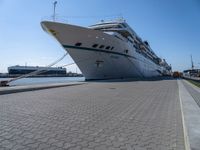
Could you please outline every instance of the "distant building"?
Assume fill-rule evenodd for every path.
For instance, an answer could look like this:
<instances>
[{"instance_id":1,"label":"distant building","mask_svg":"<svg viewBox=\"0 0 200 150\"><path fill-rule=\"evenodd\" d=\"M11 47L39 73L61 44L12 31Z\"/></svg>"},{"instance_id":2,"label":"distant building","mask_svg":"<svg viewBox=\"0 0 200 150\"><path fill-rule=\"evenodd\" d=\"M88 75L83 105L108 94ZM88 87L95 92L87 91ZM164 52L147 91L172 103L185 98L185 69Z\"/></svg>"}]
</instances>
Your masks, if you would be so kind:
<instances>
[{"instance_id":1,"label":"distant building","mask_svg":"<svg viewBox=\"0 0 200 150\"><path fill-rule=\"evenodd\" d=\"M184 76L189 77L200 77L200 69L187 69L189 70L184 70L183 73Z\"/></svg>"},{"instance_id":2,"label":"distant building","mask_svg":"<svg viewBox=\"0 0 200 150\"><path fill-rule=\"evenodd\" d=\"M58 67L47 67L31 66L23 66L15 65L17 66L12 66L8 67L8 74L11 75L16 75L14 76L26 74L39 70L40 70L40 72L34 76L66 76L67 72L66 73L66 68Z\"/></svg>"}]
</instances>

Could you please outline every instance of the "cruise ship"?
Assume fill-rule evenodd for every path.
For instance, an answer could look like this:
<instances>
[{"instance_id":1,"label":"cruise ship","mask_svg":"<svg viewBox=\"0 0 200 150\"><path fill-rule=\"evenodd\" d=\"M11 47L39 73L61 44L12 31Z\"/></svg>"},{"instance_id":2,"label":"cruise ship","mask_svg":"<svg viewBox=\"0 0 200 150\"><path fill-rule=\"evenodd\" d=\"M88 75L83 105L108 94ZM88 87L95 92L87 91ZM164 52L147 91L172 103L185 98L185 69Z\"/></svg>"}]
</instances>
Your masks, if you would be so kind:
<instances>
[{"instance_id":1,"label":"cruise ship","mask_svg":"<svg viewBox=\"0 0 200 150\"><path fill-rule=\"evenodd\" d=\"M69 54L80 69L84 76L86 80L109 79L125 78L144 77L152 77L165 75L169 75L171 71L171 66L167 64L165 60L158 57L151 48L148 42L141 39L132 28L128 25L124 19L117 19L113 21L102 21L96 24L86 27L50 21L42 21L41 24L43 30L47 32L53 36Z\"/></svg>"}]
</instances>

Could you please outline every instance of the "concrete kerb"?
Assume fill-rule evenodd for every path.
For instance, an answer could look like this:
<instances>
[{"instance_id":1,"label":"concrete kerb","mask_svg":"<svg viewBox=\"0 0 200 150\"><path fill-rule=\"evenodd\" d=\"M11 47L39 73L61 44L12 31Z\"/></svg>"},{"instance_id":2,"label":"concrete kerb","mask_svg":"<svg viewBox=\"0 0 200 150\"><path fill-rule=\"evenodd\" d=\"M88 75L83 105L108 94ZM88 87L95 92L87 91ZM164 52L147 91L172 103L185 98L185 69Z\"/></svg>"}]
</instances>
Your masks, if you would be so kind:
<instances>
[{"instance_id":1,"label":"concrete kerb","mask_svg":"<svg viewBox=\"0 0 200 150\"><path fill-rule=\"evenodd\" d=\"M178 90L180 103L181 111L182 119L183 129L184 137L185 145L185 149L187 150L191 150L190 145L188 134L188 132L186 131L188 131L185 123L185 119L183 111L183 106L180 94L181 93L180 90L180 80L178 80L178 86L179 92Z\"/></svg>"},{"instance_id":2,"label":"concrete kerb","mask_svg":"<svg viewBox=\"0 0 200 150\"><path fill-rule=\"evenodd\" d=\"M199 140L200 142L200 130L199 126L200 122L200 111L199 107L195 101L192 96L183 84L181 80L178 81L180 95L180 99L182 103L183 112L186 129L187 133L187 137L189 141L188 140L190 148L190 149L195 150L199 150L200 145ZM187 81L186 83L190 85ZM190 87L193 88L193 86ZM184 80L183 82L185 82Z\"/></svg>"},{"instance_id":3,"label":"concrete kerb","mask_svg":"<svg viewBox=\"0 0 200 150\"><path fill-rule=\"evenodd\" d=\"M0 88L0 95L10 94L15 93L23 92L32 91L41 90L53 88L57 88L61 87L72 86L85 84L88 82L71 82L69 83L60 83L46 84L34 85L18 86L10 87Z\"/></svg>"}]
</instances>

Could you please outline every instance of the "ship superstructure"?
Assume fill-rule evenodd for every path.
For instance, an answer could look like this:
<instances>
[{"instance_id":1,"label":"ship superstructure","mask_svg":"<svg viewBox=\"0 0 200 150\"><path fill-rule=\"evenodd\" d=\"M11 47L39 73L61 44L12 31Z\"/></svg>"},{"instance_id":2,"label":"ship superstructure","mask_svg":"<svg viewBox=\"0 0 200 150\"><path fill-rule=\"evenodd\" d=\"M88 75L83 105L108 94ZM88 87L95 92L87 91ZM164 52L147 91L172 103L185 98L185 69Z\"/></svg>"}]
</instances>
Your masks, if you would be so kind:
<instances>
[{"instance_id":1,"label":"ship superstructure","mask_svg":"<svg viewBox=\"0 0 200 150\"><path fill-rule=\"evenodd\" d=\"M94 79L106 79L121 78L144 77L149 77L165 75L170 74L171 68L166 61L158 57L151 48L148 42L141 39L131 27L127 24L125 20L121 19L113 21L102 21L94 25L92 25L87 28L73 25L54 22L44 21L41 23L44 30L54 36L67 51L71 56L79 67L82 72L87 80Z\"/></svg>"}]
</instances>

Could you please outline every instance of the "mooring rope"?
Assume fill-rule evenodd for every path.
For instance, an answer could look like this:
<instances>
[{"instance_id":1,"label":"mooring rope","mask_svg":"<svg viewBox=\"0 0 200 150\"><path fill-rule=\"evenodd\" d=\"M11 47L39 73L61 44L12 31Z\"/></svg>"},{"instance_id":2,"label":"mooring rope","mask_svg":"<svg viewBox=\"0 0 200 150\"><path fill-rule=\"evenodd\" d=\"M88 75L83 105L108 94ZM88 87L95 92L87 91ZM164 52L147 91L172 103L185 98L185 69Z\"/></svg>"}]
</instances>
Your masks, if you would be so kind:
<instances>
[{"instance_id":1,"label":"mooring rope","mask_svg":"<svg viewBox=\"0 0 200 150\"><path fill-rule=\"evenodd\" d=\"M0 81L0 86L8 86L8 83L24 78L29 77L34 75L43 73L49 70L39 69L38 70L28 73L29 74L22 75L18 77L8 80ZM78 60L75 62L74 62L60 66L61 67L67 67L71 65L73 65L77 63L86 61L90 59L91 57L92 59L91 55L90 57L84 58L85 59ZM54 62L46 66L46 68L49 67L53 66L59 62L65 57L67 57L65 56L69 54L67 53L65 54L60 58Z\"/></svg>"},{"instance_id":2,"label":"mooring rope","mask_svg":"<svg viewBox=\"0 0 200 150\"><path fill-rule=\"evenodd\" d=\"M56 64L65 58L68 54L69 53L65 53L62 57L50 64L41 69L40 67L38 70L37 70L24 75L22 75L18 77L8 80L2 81L0 81L0 86L7 86L8 84L9 83L20 79L28 77L39 74L43 73L48 71L48 69L47 68L50 67L54 66ZM45 67L47 69L46 71L45 69Z\"/></svg>"}]
</instances>

